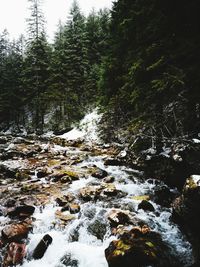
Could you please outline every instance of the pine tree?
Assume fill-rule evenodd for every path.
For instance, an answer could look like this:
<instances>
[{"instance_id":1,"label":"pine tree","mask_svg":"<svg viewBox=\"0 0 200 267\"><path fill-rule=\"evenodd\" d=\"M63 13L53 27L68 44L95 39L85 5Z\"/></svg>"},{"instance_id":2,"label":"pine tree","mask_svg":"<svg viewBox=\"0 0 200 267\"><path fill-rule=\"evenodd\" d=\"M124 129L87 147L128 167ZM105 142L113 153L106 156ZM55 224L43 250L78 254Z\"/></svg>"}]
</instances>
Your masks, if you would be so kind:
<instances>
[{"instance_id":1,"label":"pine tree","mask_svg":"<svg viewBox=\"0 0 200 267\"><path fill-rule=\"evenodd\" d=\"M47 42L46 36L44 28L44 20L43 15L41 11L41 2L38 0L29 0L31 4L31 17L28 21L29 39L27 45L24 67L24 85L27 89L27 103L30 103L28 107L32 110L33 116L33 125L34 129L39 131L43 131L44 123L44 117L47 106L48 99L47 94L48 88L49 70L49 66L50 48Z\"/></svg>"},{"instance_id":2,"label":"pine tree","mask_svg":"<svg viewBox=\"0 0 200 267\"><path fill-rule=\"evenodd\" d=\"M74 101L75 106L76 104L76 100L78 105L81 105L82 101L84 98L85 71L86 64L87 64L86 60L85 41L85 19L81 12L79 7L76 1L74 1L71 10L70 14L71 16L71 20L67 22L64 33L65 37L65 56L66 54L65 60L66 68L67 84L68 96L72 96L72 100L68 102Z\"/></svg>"},{"instance_id":3,"label":"pine tree","mask_svg":"<svg viewBox=\"0 0 200 267\"><path fill-rule=\"evenodd\" d=\"M86 95L90 99L90 103L98 101L100 97L100 93L98 89L98 85L101 67L103 61L103 57L106 55L108 42L109 24L110 23L109 16L109 11L105 9L97 13L93 10L89 15L86 22L86 40L87 62L87 75L85 87Z\"/></svg>"},{"instance_id":4,"label":"pine tree","mask_svg":"<svg viewBox=\"0 0 200 267\"><path fill-rule=\"evenodd\" d=\"M0 114L1 122L5 121L5 120L9 121L9 116L7 112L8 104L8 102L6 98L7 94L6 85L7 80L6 73L6 64L8 53L9 40L8 39L8 33L5 29L2 34L0 36Z\"/></svg>"},{"instance_id":5,"label":"pine tree","mask_svg":"<svg viewBox=\"0 0 200 267\"><path fill-rule=\"evenodd\" d=\"M0 105L1 123L2 121L6 122L7 129L11 124L15 124L19 127L20 121L22 102L23 96L21 88L21 79L23 63L23 55L21 49L21 40L14 42L10 42L8 38L8 34L5 30L1 36L0 45L0 77L1 75L0 84Z\"/></svg>"}]
</instances>

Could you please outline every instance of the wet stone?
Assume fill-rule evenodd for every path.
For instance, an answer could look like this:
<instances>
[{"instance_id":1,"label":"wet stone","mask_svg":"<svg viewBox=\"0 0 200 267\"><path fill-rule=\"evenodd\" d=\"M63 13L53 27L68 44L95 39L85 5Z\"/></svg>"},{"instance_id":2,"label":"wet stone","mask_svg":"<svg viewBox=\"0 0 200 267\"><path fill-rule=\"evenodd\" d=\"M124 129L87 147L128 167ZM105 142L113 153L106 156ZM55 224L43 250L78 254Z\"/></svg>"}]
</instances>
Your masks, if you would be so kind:
<instances>
[{"instance_id":1,"label":"wet stone","mask_svg":"<svg viewBox=\"0 0 200 267\"><path fill-rule=\"evenodd\" d=\"M60 180L60 182L64 184L67 183L71 183L72 182L72 178L69 176L63 176Z\"/></svg>"},{"instance_id":2,"label":"wet stone","mask_svg":"<svg viewBox=\"0 0 200 267\"><path fill-rule=\"evenodd\" d=\"M154 207L153 206L149 201L145 200L143 200L138 206L138 210L141 209L143 209L145 211L151 211L151 212L155 211Z\"/></svg>"},{"instance_id":3,"label":"wet stone","mask_svg":"<svg viewBox=\"0 0 200 267\"><path fill-rule=\"evenodd\" d=\"M35 207L26 205L24 206L18 206L12 209L7 212L7 216L8 216L12 218L17 217L21 218L25 218L31 216L34 212L35 211Z\"/></svg>"},{"instance_id":4,"label":"wet stone","mask_svg":"<svg viewBox=\"0 0 200 267\"><path fill-rule=\"evenodd\" d=\"M18 171L17 173L16 171L15 178L16 180L21 181L26 180L30 180L31 178L30 173L29 175L28 171Z\"/></svg>"},{"instance_id":5,"label":"wet stone","mask_svg":"<svg viewBox=\"0 0 200 267\"><path fill-rule=\"evenodd\" d=\"M60 220L65 224L69 222L70 221L75 219L75 216L70 214L71 213L65 214L65 212L57 211L56 210L55 216L56 214L56 218Z\"/></svg>"},{"instance_id":6,"label":"wet stone","mask_svg":"<svg viewBox=\"0 0 200 267\"><path fill-rule=\"evenodd\" d=\"M94 169L91 174L92 176L96 178L101 179L105 178L108 174L106 171L101 169L97 167L94 167Z\"/></svg>"},{"instance_id":7,"label":"wet stone","mask_svg":"<svg viewBox=\"0 0 200 267\"><path fill-rule=\"evenodd\" d=\"M96 211L95 207L86 207L88 208L84 209L83 213L85 217L90 218L88 219L93 219L96 213Z\"/></svg>"},{"instance_id":8,"label":"wet stone","mask_svg":"<svg viewBox=\"0 0 200 267\"><path fill-rule=\"evenodd\" d=\"M125 232L119 239L111 242L109 246L105 251L106 259L109 267L120 267L124 266L129 267L138 266L136 267L149 266L155 266L164 267L168 266L173 267L181 267L180 262L176 259L172 253L169 248L158 233L152 231L147 227L134 227L129 231Z\"/></svg>"},{"instance_id":9,"label":"wet stone","mask_svg":"<svg viewBox=\"0 0 200 267\"><path fill-rule=\"evenodd\" d=\"M115 180L115 178L113 177L105 177L103 180L104 183L113 183Z\"/></svg>"},{"instance_id":10,"label":"wet stone","mask_svg":"<svg viewBox=\"0 0 200 267\"><path fill-rule=\"evenodd\" d=\"M109 158L104 161L104 165L109 166L122 166L123 164L124 163L120 160L115 158Z\"/></svg>"},{"instance_id":11,"label":"wet stone","mask_svg":"<svg viewBox=\"0 0 200 267\"><path fill-rule=\"evenodd\" d=\"M58 267L63 267L64 266L63 265L67 267L78 267L78 263L79 264L77 260L71 258L71 255L65 255L61 260L62 266L61 265L55 266Z\"/></svg>"},{"instance_id":12,"label":"wet stone","mask_svg":"<svg viewBox=\"0 0 200 267\"><path fill-rule=\"evenodd\" d=\"M130 215L129 217L129 212L127 211L115 210L111 210L113 211L110 211L108 215L108 219L111 225L111 227L117 227L118 225L122 225L129 224L131 220Z\"/></svg>"},{"instance_id":13,"label":"wet stone","mask_svg":"<svg viewBox=\"0 0 200 267\"><path fill-rule=\"evenodd\" d=\"M59 197L55 199L56 203L61 207L63 207L67 205L68 204L68 200L63 196L64 197Z\"/></svg>"},{"instance_id":14,"label":"wet stone","mask_svg":"<svg viewBox=\"0 0 200 267\"><path fill-rule=\"evenodd\" d=\"M101 220L102 221L98 220L93 221L95 222L90 223L87 229L89 233L93 235L98 239L102 240L102 242L107 231L107 224Z\"/></svg>"},{"instance_id":15,"label":"wet stone","mask_svg":"<svg viewBox=\"0 0 200 267\"><path fill-rule=\"evenodd\" d=\"M110 183L108 184L106 184L102 186L102 193L107 196L113 197L117 196L118 197L123 197L127 195L126 193L121 191L117 189L116 188L114 184Z\"/></svg>"},{"instance_id":16,"label":"wet stone","mask_svg":"<svg viewBox=\"0 0 200 267\"><path fill-rule=\"evenodd\" d=\"M176 196L176 194L174 194L174 193L170 191L169 187L164 185L163 186L159 186L159 185L155 188L154 193L154 199L155 203L156 203L163 206L168 207L170 207L171 203L172 203Z\"/></svg>"},{"instance_id":17,"label":"wet stone","mask_svg":"<svg viewBox=\"0 0 200 267\"><path fill-rule=\"evenodd\" d=\"M100 187L98 186L87 186L89 187L82 188L79 192L80 197L85 201L87 201L96 200L98 197L101 191Z\"/></svg>"},{"instance_id":18,"label":"wet stone","mask_svg":"<svg viewBox=\"0 0 200 267\"><path fill-rule=\"evenodd\" d=\"M76 213L80 212L80 205L79 205L75 203L70 203L72 204L68 204L61 209L61 212L68 211L72 214L76 214Z\"/></svg>"},{"instance_id":19,"label":"wet stone","mask_svg":"<svg viewBox=\"0 0 200 267\"><path fill-rule=\"evenodd\" d=\"M7 199L4 204L4 206L10 208L10 207L14 207L16 203L16 200L14 199Z\"/></svg>"},{"instance_id":20,"label":"wet stone","mask_svg":"<svg viewBox=\"0 0 200 267\"><path fill-rule=\"evenodd\" d=\"M8 138L4 136L0 136L0 144L6 144L8 142Z\"/></svg>"},{"instance_id":21,"label":"wet stone","mask_svg":"<svg viewBox=\"0 0 200 267\"><path fill-rule=\"evenodd\" d=\"M22 263L24 258L25 258L26 254L26 245L23 243L19 243L13 242L9 244L7 248L6 254L3 260L3 267L13 266L13 265L15 266Z\"/></svg>"},{"instance_id":22,"label":"wet stone","mask_svg":"<svg viewBox=\"0 0 200 267\"><path fill-rule=\"evenodd\" d=\"M32 221L30 220L26 220L26 221L19 223L15 223L8 225L3 228L1 234L2 232L2 238L3 242L17 242L27 237L29 232L32 228Z\"/></svg>"},{"instance_id":23,"label":"wet stone","mask_svg":"<svg viewBox=\"0 0 200 267\"><path fill-rule=\"evenodd\" d=\"M38 244L34 250L32 255L33 259L41 259L44 255L49 246L52 242L53 240L51 236L47 234L47 235L44 236Z\"/></svg>"}]
</instances>

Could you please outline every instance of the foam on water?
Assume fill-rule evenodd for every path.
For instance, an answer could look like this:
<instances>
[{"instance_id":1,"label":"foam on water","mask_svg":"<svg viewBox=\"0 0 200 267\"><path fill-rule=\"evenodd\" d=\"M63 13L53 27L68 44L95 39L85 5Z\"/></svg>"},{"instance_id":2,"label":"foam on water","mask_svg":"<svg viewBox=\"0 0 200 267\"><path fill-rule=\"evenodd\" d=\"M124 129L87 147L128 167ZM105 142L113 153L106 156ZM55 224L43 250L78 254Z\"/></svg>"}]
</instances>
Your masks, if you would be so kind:
<instances>
[{"instance_id":1,"label":"foam on water","mask_svg":"<svg viewBox=\"0 0 200 267\"><path fill-rule=\"evenodd\" d=\"M96 204L86 203L81 205L81 211L79 217L72 222L64 229L56 229L53 225L56 219L55 216L55 211L59 209L59 208L52 204L53 205L46 206L44 210L37 209L34 215L36 219L34 223L34 228L33 233L29 235L30 241L28 247L29 255L30 253L45 234L50 234L53 239L53 243L49 247L41 260L24 261L23 267L36 267L40 266L47 267L62 267L66 266L61 263L61 259L66 255L70 255L70 259L78 261L78 267L90 267L95 265L95 267L108 267L104 253L109 244L114 238L109 232L105 236L103 241L99 240L95 236L88 232L87 228L89 224L101 215L101 211L109 211L112 207L105 208L101 202L97 202ZM171 211L170 209L163 209L158 205L152 203L159 214L157 216L152 212L147 213L142 210L137 211L137 217L147 222L153 230L158 231L176 253L178 253L186 262L184 266L187 266L187 261L191 260L192 254L190 245L183 237L177 226L170 221ZM117 188L129 194L128 196L120 200L120 202L124 202L132 203L135 209L140 201L130 199L130 196L135 195L143 195L148 194L153 188L155 186L149 183L132 182L129 178L123 167L104 167L109 173L110 175L114 174L116 178L115 184ZM94 177L73 182L69 189L71 191L76 194L78 190L90 182L94 181ZM91 209L95 210L92 218L88 218L84 214ZM101 167L102 167L103 161L99 158L91 160ZM72 237L77 231L78 235L78 239L74 241ZM120 183L119 179L123 178L125 182ZM88 160L85 164L92 164Z\"/></svg>"},{"instance_id":2,"label":"foam on water","mask_svg":"<svg viewBox=\"0 0 200 267\"><path fill-rule=\"evenodd\" d=\"M29 235L30 241L28 247L28 255L30 256L36 246L45 234L49 234L53 239L52 245L50 245L42 259L29 261L27 260L23 263L22 267L36 267L40 266L49 267L66 266L61 264L61 260L64 256L69 255L71 259L78 261L78 267L92 267L95 262L95 267L108 267L104 254L105 250L114 237L110 236L104 241L99 240L94 236L90 234L87 230L87 226L91 221L91 219L86 218L84 214L84 210L88 212L88 204L83 204L82 209L82 214L80 218L75 220L66 228L62 230L53 228L52 222L55 221L55 211L59 208L52 205L46 206L42 212L38 208L34 215L36 220L34 224L34 229L33 233ZM74 231L78 231L78 240L74 242L70 242L71 237ZM101 208L95 205L94 206L96 213L94 216L94 221L96 217ZM90 204L90 208L92 207Z\"/></svg>"}]
</instances>

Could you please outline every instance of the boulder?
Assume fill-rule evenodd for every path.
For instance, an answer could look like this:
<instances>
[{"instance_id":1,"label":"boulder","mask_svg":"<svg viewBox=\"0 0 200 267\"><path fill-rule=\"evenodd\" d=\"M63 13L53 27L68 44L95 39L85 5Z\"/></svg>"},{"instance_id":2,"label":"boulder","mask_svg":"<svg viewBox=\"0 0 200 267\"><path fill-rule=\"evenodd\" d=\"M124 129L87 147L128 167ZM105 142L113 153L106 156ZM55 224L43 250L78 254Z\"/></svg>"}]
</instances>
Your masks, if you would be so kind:
<instances>
[{"instance_id":1,"label":"boulder","mask_svg":"<svg viewBox=\"0 0 200 267\"><path fill-rule=\"evenodd\" d=\"M49 175L50 174L51 174L48 170L47 168L41 168L43 169L38 169L37 172L37 178L40 178L38 179L43 178Z\"/></svg>"},{"instance_id":2,"label":"boulder","mask_svg":"<svg viewBox=\"0 0 200 267\"><path fill-rule=\"evenodd\" d=\"M115 178L111 176L107 177L106 176L103 180L104 183L113 183L115 180Z\"/></svg>"},{"instance_id":3,"label":"boulder","mask_svg":"<svg viewBox=\"0 0 200 267\"><path fill-rule=\"evenodd\" d=\"M86 187L85 187L81 189L80 188L79 194L80 198L81 198L85 201L97 200L97 199L101 192L101 190L100 186L88 186Z\"/></svg>"},{"instance_id":4,"label":"boulder","mask_svg":"<svg viewBox=\"0 0 200 267\"><path fill-rule=\"evenodd\" d=\"M89 224L88 228L87 229L89 233L93 235L98 239L102 240L102 242L107 231L107 225L104 221L96 219L96 220Z\"/></svg>"},{"instance_id":5,"label":"boulder","mask_svg":"<svg viewBox=\"0 0 200 267\"><path fill-rule=\"evenodd\" d=\"M95 177L96 178L101 179L105 178L108 174L106 171L97 167L93 167L95 168L92 170L91 176Z\"/></svg>"},{"instance_id":6,"label":"boulder","mask_svg":"<svg viewBox=\"0 0 200 267\"><path fill-rule=\"evenodd\" d=\"M10 208L10 207L14 207L16 203L16 199L12 198L7 199L4 203L4 206Z\"/></svg>"},{"instance_id":7,"label":"boulder","mask_svg":"<svg viewBox=\"0 0 200 267\"><path fill-rule=\"evenodd\" d=\"M64 197L68 202L72 202L75 198L75 197L72 193L68 192L66 193L65 193Z\"/></svg>"},{"instance_id":8,"label":"boulder","mask_svg":"<svg viewBox=\"0 0 200 267\"><path fill-rule=\"evenodd\" d=\"M71 203L73 204L69 204L69 210L71 214L75 214L79 212L80 210L80 205L79 205L75 203Z\"/></svg>"},{"instance_id":9,"label":"boulder","mask_svg":"<svg viewBox=\"0 0 200 267\"><path fill-rule=\"evenodd\" d=\"M173 203L173 215L174 219L175 219L183 224L187 224L191 230L195 231L198 233L199 232L200 214L200 205L199 207L200 199L200 176L199 176L194 175L187 179L187 180L183 189L182 194L180 197L176 198L176 199ZM200 233L199 236L200 238Z\"/></svg>"},{"instance_id":10,"label":"boulder","mask_svg":"<svg viewBox=\"0 0 200 267\"><path fill-rule=\"evenodd\" d=\"M141 209L143 209L145 211L149 211L153 212L155 210L153 205L148 201L146 200L142 200L142 201L138 206L138 210Z\"/></svg>"},{"instance_id":11,"label":"boulder","mask_svg":"<svg viewBox=\"0 0 200 267\"><path fill-rule=\"evenodd\" d=\"M126 193L121 191L117 189L116 188L114 184L112 183L106 183L108 184L103 184L101 187L102 190L101 195L101 196L105 196L108 197L106 196L112 197L116 196L119 197L123 197L127 195Z\"/></svg>"},{"instance_id":12,"label":"boulder","mask_svg":"<svg viewBox=\"0 0 200 267\"><path fill-rule=\"evenodd\" d=\"M63 196L61 197L59 197L55 199L55 200L58 205L58 206L63 207L67 205L68 204L68 200Z\"/></svg>"},{"instance_id":13,"label":"boulder","mask_svg":"<svg viewBox=\"0 0 200 267\"><path fill-rule=\"evenodd\" d=\"M15 178L16 172L17 170L15 168L9 167L3 164L0 164L0 173L4 175L5 178Z\"/></svg>"},{"instance_id":14,"label":"boulder","mask_svg":"<svg viewBox=\"0 0 200 267\"><path fill-rule=\"evenodd\" d=\"M170 207L173 201L176 197L176 195L175 193L171 191L169 187L165 185L157 185L154 190L154 196L153 198L155 203L156 203L162 206L169 207Z\"/></svg>"},{"instance_id":15,"label":"boulder","mask_svg":"<svg viewBox=\"0 0 200 267\"><path fill-rule=\"evenodd\" d=\"M121 266L132 267L134 266L139 267L148 266L152 266L167 267L165 266L176 267L181 266L177 260L170 254L170 250L167 245L163 242L161 237L159 233L154 232L147 228L134 227L129 231L125 233L117 240L111 242L109 246L105 251L106 259L109 267L123 267Z\"/></svg>"},{"instance_id":16,"label":"boulder","mask_svg":"<svg viewBox=\"0 0 200 267\"><path fill-rule=\"evenodd\" d=\"M79 205L75 203L70 203L68 204L61 209L61 212L68 211L72 214L75 214L79 212L80 210L80 205Z\"/></svg>"},{"instance_id":17,"label":"boulder","mask_svg":"<svg viewBox=\"0 0 200 267\"><path fill-rule=\"evenodd\" d=\"M8 138L5 136L0 136L0 144L6 144L8 142Z\"/></svg>"},{"instance_id":18,"label":"boulder","mask_svg":"<svg viewBox=\"0 0 200 267\"><path fill-rule=\"evenodd\" d=\"M33 259L38 260L36 259L41 259L44 255L49 246L52 242L53 240L51 236L47 234L41 239L41 240L38 244L34 250L32 255Z\"/></svg>"},{"instance_id":19,"label":"boulder","mask_svg":"<svg viewBox=\"0 0 200 267\"><path fill-rule=\"evenodd\" d=\"M108 158L104 161L104 165L109 166L122 166L123 164L124 163L120 160L116 158Z\"/></svg>"},{"instance_id":20,"label":"boulder","mask_svg":"<svg viewBox=\"0 0 200 267\"><path fill-rule=\"evenodd\" d=\"M2 239L4 243L17 242L21 241L22 239L27 237L29 232L32 228L32 221L30 220L26 220L20 223L15 223L8 225L3 228L1 232L2 234Z\"/></svg>"},{"instance_id":21,"label":"boulder","mask_svg":"<svg viewBox=\"0 0 200 267\"><path fill-rule=\"evenodd\" d=\"M173 203L173 212L172 217L175 222L179 224L188 236L194 247L195 256L198 262L199 260L200 262L200 233L199 229L200 221L200 204L199 206L200 200L200 176L194 175L190 177L189 177L186 182L182 192L181 196L175 199Z\"/></svg>"},{"instance_id":22,"label":"boulder","mask_svg":"<svg viewBox=\"0 0 200 267\"><path fill-rule=\"evenodd\" d=\"M18 217L19 218L25 218L30 216L33 215L34 211L35 211L35 207L26 205L22 206L18 206L14 208L8 210L7 215L8 216L12 218Z\"/></svg>"},{"instance_id":23,"label":"boulder","mask_svg":"<svg viewBox=\"0 0 200 267\"><path fill-rule=\"evenodd\" d=\"M25 259L26 253L26 245L23 243L18 243L12 242L8 245L6 253L3 260L3 267L13 266L13 265L15 266L19 264L22 264L24 257Z\"/></svg>"},{"instance_id":24,"label":"boulder","mask_svg":"<svg viewBox=\"0 0 200 267\"><path fill-rule=\"evenodd\" d=\"M68 176L63 176L60 180L61 183L64 184L71 183L72 182L72 178Z\"/></svg>"},{"instance_id":25,"label":"boulder","mask_svg":"<svg viewBox=\"0 0 200 267\"><path fill-rule=\"evenodd\" d=\"M4 214L3 208L0 206L0 216L3 216Z\"/></svg>"},{"instance_id":26,"label":"boulder","mask_svg":"<svg viewBox=\"0 0 200 267\"><path fill-rule=\"evenodd\" d=\"M75 216L70 214L71 213L67 213L60 211L56 211L55 216L56 214L56 218L60 220L61 221L63 221L61 222L65 224L68 223L70 221L75 219Z\"/></svg>"},{"instance_id":27,"label":"boulder","mask_svg":"<svg viewBox=\"0 0 200 267\"><path fill-rule=\"evenodd\" d=\"M111 227L118 227L116 226L121 225L130 224L131 220L130 213L128 211L116 210L112 210L108 213L107 217L110 223Z\"/></svg>"},{"instance_id":28,"label":"boulder","mask_svg":"<svg viewBox=\"0 0 200 267\"><path fill-rule=\"evenodd\" d=\"M131 196L130 198L137 201L141 201L146 200L146 201L150 200L150 196L148 195L142 195L138 196Z\"/></svg>"},{"instance_id":29,"label":"boulder","mask_svg":"<svg viewBox=\"0 0 200 267\"><path fill-rule=\"evenodd\" d=\"M78 260L72 259L72 256L68 254L63 257L61 259L62 266L63 266L78 267L79 265L79 264Z\"/></svg>"},{"instance_id":30,"label":"boulder","mask_svg":"<svg viewBox=\"0 0 200 267\"><path fill-rule=\"evenodd\" d=\"M69 182L78 180L79 179L79 175L75 172L72 170L60 170L62 171L58 171L52 175L53 178L55 182L60 181L64 183L65 179L67 183L69 180ZM63 179L63 180L60 179L64 178Z\"/></svg>"},{"instance_id":31,"label":"boulder","mask_svg":"<svg viewBox=\"0 0 200 267\"><path fill-rule=\"evenodd\" d=\"M30 173L29 175L28 171L17 171L15 175L16 180L20 181L25 180L30 180L31 178Z\"/></svg>"}]
</instances>

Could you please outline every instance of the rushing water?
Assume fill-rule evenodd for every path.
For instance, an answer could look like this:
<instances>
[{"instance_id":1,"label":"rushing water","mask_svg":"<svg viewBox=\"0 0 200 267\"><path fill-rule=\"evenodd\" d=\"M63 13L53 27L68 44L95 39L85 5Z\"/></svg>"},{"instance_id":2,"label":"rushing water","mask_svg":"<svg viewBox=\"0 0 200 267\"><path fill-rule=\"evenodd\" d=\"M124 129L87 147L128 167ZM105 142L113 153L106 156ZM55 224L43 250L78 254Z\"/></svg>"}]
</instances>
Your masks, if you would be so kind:
<instances>
[{"instance_id":1,"label":"rushing water","mask_svg":"<svg viewBox=\"0 0 200 267\"><path fill-rule=\"evenodd\" d=\"M50 234L53 239L53 243L49 247L43 258L40 260L26 262L21 266L26 267L39 267L37 266L50 267L75 266L82 267L108 267L104 254L104 250L115 237L111 235L108 222L105 215L113 208L114 203L107 203L106 200L93 203L89 203L81 204L81 210L76 219L72 222L64 229L55 229L52 224L55 219L55 212L58 208L54 203L45 207L41 212L38 208L34 215L36 219L33 232L29 237L30 241L28 248L29 254L45 234ZM157 212L145 212L142 210L137 211L137 217L147 222L153 230L160 232L163 237L172 248L175 254L178 254L184 261L186 266L189 261L191 264L192 255L191 246L184 238L176 225L170 221L171 211L170 209L163 208L155 203L151 202ZM134 200L129 197L134 196L148 195L154 188L154 184L146 182L142 183L135 177L129 177L125 167L104 167L102 157L91 157L80 165L85 166L94 164L106 170L108 174L115 177L115 182L116 188L129 194L125 198L118 200L121 207L126 206L130 209L135 210L140 201ZM88 231L88 226L96 220L104 220L106 231L105 231L103 240L98 239ZM81 179L72 183L68 191L72 192L76 195L81 188L91 184L99 184L100 181L90 176L88 179ZM63 265L62 261L66 263Z\"/></svg>"},{"instance_id":2,"label":"rushing water","mask_svg":"<svg viewBox=\"0 0 200 267\"><path fill-rule=\"evenodd\" d=\"M112 240L117 238L111 234L108 220L106 216L111 209L116 208L126 209L137 214L138 218L144 220L154 230L159 232L172 249L183 261L183 266L188 266L192 261L192 252L190 244L187 242L176 225L172 223L170 219L171 213L171 209L162 207L151 201L155 209L155 212L146 212L142 210L136 210L140 201L132 199L131 196L139 196L152 194L156 183L150 181L142 181L133 174L137 171L123 166L104 166L104 156L91 156L78 165L78 167L83 167L95 165L107 171L109 176L115 177L114 183L117 189L127 193L127 196L119 199L113 198L112 201L103 200L94 202L80 203L81 208L80 212L76 215L76 219L68 223L66 227L62 228L55 226L55 212L60 208L53 202L42 209L38 207L33 216L35 218L33 231L29 236L29 242L27 248L28 252L28 256L21 267L62 267L66 266L77 267L108 267L104 254L104 251ZM49 234L53 239L52 245L50 245L42 259L38 260L30 260L32 251L45 234ZM77 196L80 189L88 185L100 185L101 181L91 176L73 182L67 190ZM94 233L89 227L97 221L101 223L102 231L102 240L97 238ZM97 137L95 132L96 125L90 124L92 129L93 140ZM71 150L67 147L68 153L82 153L79 149ZM56 151L63 150L62 147L56 146ZM68 139L73 132L64 136ZM2 224L5 217L0 217ZM93 114L96 119L96 112Z\"/></svg>"}]
</instances>

